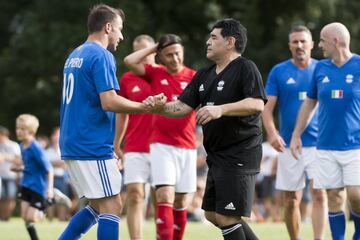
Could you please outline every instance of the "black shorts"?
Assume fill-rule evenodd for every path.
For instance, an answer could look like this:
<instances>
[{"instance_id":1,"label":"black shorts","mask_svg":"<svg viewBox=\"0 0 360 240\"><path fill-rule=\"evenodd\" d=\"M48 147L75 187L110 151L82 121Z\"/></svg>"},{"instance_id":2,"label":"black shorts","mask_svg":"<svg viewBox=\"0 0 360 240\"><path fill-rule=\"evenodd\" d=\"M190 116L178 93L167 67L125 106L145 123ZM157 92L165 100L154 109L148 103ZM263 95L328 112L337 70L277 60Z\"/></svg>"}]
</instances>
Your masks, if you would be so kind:
<instances>
[{"instance_id":1,"label":"black shorts","mask_svg":"<svg viewBox=\"0 0 360 240\"><path fill-rule=\"evenodd\" d=\"M273 196L275 192L275 185L276 177L274 176L265 176L261 184L261 188L262 194L261 194L263 198L269 198Z\"/></svg>"},{"instance_id":2,"label":"black shorts","mask_svg":"<svg viewBox=\"0 0 360 240\"><path fill-rule=\"evenodd\" d=\"M252 208L257 173L244 173L240 174L229 171L227 171L213 165L209 169L207 177L205 192L202 207L205 211L213 211L222 215L237 216L243 216L250 217Z\"/></svg>"},{"instance_id":3,"label":"black shorts","mask_svg":"<svg viewBox=\"0 0 360 240\"><path fill-rule=\"evenodd\" d=\"M19 199L23 200L24 201L29 202L30 206L31 206L42 211L44 211L47 207L48 205L46 199L44 198L39 194L25 187L21 187L19 192L18 195Z\"/></svg>"}]
</instances>

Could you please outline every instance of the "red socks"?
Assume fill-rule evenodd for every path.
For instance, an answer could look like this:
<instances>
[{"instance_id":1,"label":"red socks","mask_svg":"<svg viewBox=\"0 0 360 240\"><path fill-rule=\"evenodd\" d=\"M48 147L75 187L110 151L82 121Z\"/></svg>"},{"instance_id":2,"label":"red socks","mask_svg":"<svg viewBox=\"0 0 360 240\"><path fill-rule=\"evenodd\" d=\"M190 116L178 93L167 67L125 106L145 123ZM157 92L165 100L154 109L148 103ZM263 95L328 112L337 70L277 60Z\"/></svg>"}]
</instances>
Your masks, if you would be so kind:
<instances>
[{"instance_id":1,"label":"red socks","mask_svg":"<svg viewBox=\"0 0 360 240\"><path fill-rule=\"evenodd\" d=\"M182 240L184 234L187 221L187 213L185 208L183 209L173 209L174 219L174 236L173 240Z\"/></svg>"},{"instance_id":2,"label":"red socks","mask_svg":"<svg viewBox=\"0 0 360 240\"><path fill-rule=\"evenodd\" d=\"M157 203L156 219L157 239L158 240L173 240L174 233L174 229L173 227L174 223L173 206L172 204L168 203Z\"/></svg>"}]
</instances>

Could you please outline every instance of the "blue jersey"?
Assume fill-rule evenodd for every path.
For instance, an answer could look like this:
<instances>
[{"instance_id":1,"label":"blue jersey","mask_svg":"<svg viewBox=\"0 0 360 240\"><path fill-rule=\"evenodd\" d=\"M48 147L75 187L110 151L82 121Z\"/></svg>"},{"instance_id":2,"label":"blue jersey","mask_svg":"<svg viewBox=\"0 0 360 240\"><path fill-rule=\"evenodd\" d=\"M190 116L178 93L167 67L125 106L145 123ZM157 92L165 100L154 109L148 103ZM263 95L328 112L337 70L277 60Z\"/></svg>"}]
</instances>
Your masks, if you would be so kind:
<instances>
[{"instance_id":1,"label":"blue jersey","mask_svg":"<svg viewBox=\"0 0 360 240\"><path fill-rule=\"evenodd\" d=\"M268 96L276 96L279 103L279 118L280 134L289 148L292 134L295 127L297 116L304 99L306 98L306 94L311 82L312 76L316 65L318 61L312 58L309 66L303 70L299 68L290 60L285 61L274 66L269 75L265 89ZM317 111L308 126L303 133L301 137L303 146L308 147L316 145L317 131Z\"/></svg>"},{"instance_id":2,"label":"blue jersey","mask_svg":"<svg viewBox=\"0 0 360 240\"><path fill-rule=\"evenodd\" d=\"M335 150L340 151L356 149L360 149L360 56L355 54L343 66L339 67L334 64L328 59L320 61L315 70L310 90L308 92L308 98L317 99L319 103L319 132L317 146L318 149L327 150Z\"/></svg>"},{"instance_id":3,"label":"blue jersey","mask_svg":"<svg viewBox=\"0 0 360 240\"><path fill-rule=\"evenodd\" d=\"M119 87L116 75L116 68L114 56L110 52L94 42L86 42L74 50L67 59L64 66L64 78L60 118L60 140L61 158L64 160L104 160L113 158L113 142L115 131L115 113L111 112L106 112L102 108L99 94L112 89L118 91Z\"/></svg>"},{"instance_id":4,"label":"blue jersey","mask_svg":"<svg viewBox=\"0 0 360 240\"><path fill-rule=\"evenodd\" d=\"M21 149L22 159L24 166L23 176L21 182L21 186L29 189L39 194L45 198L47 197L46 194L48 186L48 175L49 171L52 171L52 167L50 161L46 157L44 151L38 142L35 140L26 148L24 148L23 144L20 145Z\"/></svg>"}]
</instances>

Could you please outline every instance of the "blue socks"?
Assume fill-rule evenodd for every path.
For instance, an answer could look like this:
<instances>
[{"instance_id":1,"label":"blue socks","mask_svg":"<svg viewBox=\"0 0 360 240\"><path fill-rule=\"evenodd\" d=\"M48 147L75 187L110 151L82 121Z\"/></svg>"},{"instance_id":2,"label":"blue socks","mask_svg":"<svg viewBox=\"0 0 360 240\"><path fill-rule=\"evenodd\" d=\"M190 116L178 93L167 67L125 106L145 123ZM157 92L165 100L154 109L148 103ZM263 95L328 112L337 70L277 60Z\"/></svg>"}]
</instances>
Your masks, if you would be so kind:
<instances>
[{"instance_id":1,"label":"blue socks","mask_svg":"<svg viewBox=\"0 0 360 240\"><path fill-rule=\"evenodd\" d=\"M354 222L354 227L355 231L353 236L353 240L360 240L360 214L356 213L355 212L351 210L351 216Z\"/></svg>"},{"instance_id":2,"label":"blue socks","mask_svg":"<svg viewBox=\"0 0 360 240\"><path fill-rule=\"evenodd\" d=\"M97 223L98 219L98 214L96 210L91 207L92 206L87 205L87 206L74 215L66 228L62 234L59 238L59 240L76 240L80 239L81 235L85 234L93 225Z\"/></svg>"},{"instance_id":3,"label":"blue socks","mask_svg":"<svg viewBox=\"0 0 360 240\"><path fill-rule=\"evenodd\" d=\"M343 211L339 212L330 212L328 213L330 226L332 237L333 240L344 240L345 238L345 215Z\"/></svg>"},{"instance_id":4,"label":"blue socks","mask_svg":"<svg viewBox=\"0 0 360 240\"><path fill-rule=\"evenodd\" d=\"M119 226L120 218L117 216L113 214L100 214L99 217L98 229L97 234L97 239L100 240L118 240L119 238Z\"/></svg>"}]
</instances>

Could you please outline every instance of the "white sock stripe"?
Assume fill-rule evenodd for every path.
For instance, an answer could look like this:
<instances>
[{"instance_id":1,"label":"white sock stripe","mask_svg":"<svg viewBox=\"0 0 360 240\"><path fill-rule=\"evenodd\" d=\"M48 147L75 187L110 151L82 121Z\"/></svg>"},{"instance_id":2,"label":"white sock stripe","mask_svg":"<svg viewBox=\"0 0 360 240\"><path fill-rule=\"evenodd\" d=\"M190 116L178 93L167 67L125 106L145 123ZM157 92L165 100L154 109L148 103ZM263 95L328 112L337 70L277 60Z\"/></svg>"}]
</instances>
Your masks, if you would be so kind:
<instances>
[{"instance_id":1,"label":"white sock stripe","mask_svg":"<svg viewBox=\"0 0 360 240\"><path fill-rule=\"evenodd\" d=\"M330 217L335 217L345 215L344 212L339 212L341 213L332 214L327 215Z\"/></svg>"},{"instance_id":2,"label":"white sock stripe","mask_svg":"<svg viewBox=\"0 0 360 240\"><path fill-rule=\"evenodd\" d=\"M97 222L99 217L99 216L94 210L91 206L87 205L85 208L93 215L96 220Z\"/></svg>"},{"instance_id":3,"label":"white sock stripe","mask_svg":"<svg viewBox=\"0 0 360 240\"><path fill-rule=\"evenodd\" d=\"M173 204L169 203L160 203L156 205L159 206L164 206L173 207Z\"/></svg>"},{"instance_id":4,"label":"white sock stripe","mask_svg":"<svg viewBox=\"0 0 360 240\"><path fill-rule=\"evenodd\" d=\"M184 207L186 208L175 209L175 208L172 210L177 211L184 211L188 208Z\"/></svg>"},{"instance_id":5,"label":"white sock stripe","mask_svg":"<svg viewBox=\"0 0 360 240\"><path fill-rule=\"evenodd\" d=\"M352 214L357 217L360 218L360 214L359 214L355 212L351 209L350 208L351 214Z\"/></svg>"},{"instance_id":6,"label":"white sock stripe","mask_svg":"<svg viewBox=\"0 0 360 240\"><path fill-rule=\"evenodd\" d=\"M120 222L120 218L117 216L113 214L101 214L100 216L99 214L99 219L105 219L117 222Z\"/></svg>"},{"instance_id":7,"label":"white sock stripe","mask_svg":"<svg viewBox=\"0 0 360 240\"><path fill-rule=\"evenodd\" d=\"M234 231L243 225L239 224L236 224L236 225L232 227L227 229L223 229L222 231L222 235L225 235L230 233Z\"/></svg>"},{"instance_id":8,"label":"white sock stripe","mask_svg":"<svg viewBox=\"0 0 360 240\"><path fill-rule=\"evenodd\" d=\"M116 219L108 217L101 217L100 216L99 221L102 220L108 220L113 222L120 223L120 219Z\"/></svg>"}]
</instances>

